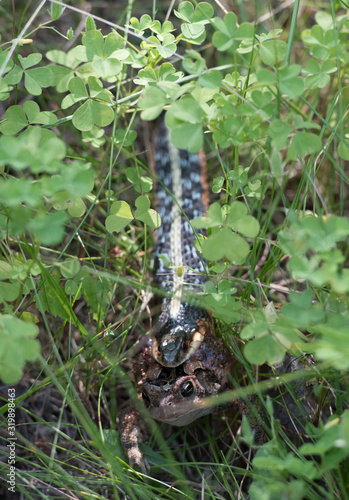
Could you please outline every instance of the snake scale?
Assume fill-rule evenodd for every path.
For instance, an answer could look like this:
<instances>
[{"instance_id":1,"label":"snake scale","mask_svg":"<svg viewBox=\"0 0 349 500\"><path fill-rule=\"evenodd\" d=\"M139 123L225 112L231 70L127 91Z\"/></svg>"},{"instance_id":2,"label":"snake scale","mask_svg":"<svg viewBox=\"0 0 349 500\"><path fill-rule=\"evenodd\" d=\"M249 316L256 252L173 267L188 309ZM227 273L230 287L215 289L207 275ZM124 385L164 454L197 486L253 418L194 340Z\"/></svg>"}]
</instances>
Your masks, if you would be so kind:
<instances>
[{"instance_id":1,"label":"snake scale","mask_svg":"<svg viewBox=\"0 0 349 500\"><path fill-rule=\"evenodd\" d=\"M154 250L155 258L155 281L164 295L161 306L162 311L154 329L153 340L153 356L162 366L173 367L178 366L189 358L202 342L205 332L212 329L212 321L209 313L195 304L195 300L189 296L200 290L206 281L205 262L198 254L194 245L196 237L189 221L204 214L207 208L204 200L208 198L206 184L206 171L204 163L197 154L192 154L185 150L178 150L170 141L169 130L162 119L157 140L155 162L158 179L157 188L158 211L162 221L157 233L157 242ZM166 255L170 263L168 267L160 255Z\"/></svg>"}]
</instances>

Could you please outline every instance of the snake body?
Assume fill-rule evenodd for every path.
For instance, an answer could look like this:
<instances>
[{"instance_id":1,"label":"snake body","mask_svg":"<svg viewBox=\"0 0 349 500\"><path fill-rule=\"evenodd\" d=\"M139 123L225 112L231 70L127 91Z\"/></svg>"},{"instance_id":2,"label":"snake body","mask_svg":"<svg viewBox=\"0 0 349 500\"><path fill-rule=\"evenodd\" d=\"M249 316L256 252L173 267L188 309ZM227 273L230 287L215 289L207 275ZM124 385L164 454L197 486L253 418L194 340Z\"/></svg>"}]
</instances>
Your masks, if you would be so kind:
<instances>
[{"instance_id":1,"label":"snake body","mask_svg":"<svg viewBox=\"0 0 349 500\"><path fill-rule=\"evenodd\" d=\"M206 209L203 199L207 196L205 186L204 167L197 154L191 154L184 150L179 150L170 142L168 129L163 120L159 131L156 149L156 172L158 177L157 192L158 211L162 221L161 226L158 230L155 251L155 280L165 295L162 301L162 311L154 329L153 340L153 356L162 366L175 367L184 362L199 346L207 330L212 328L211 319L207 311L195 305L195 300L187 298L200 290L206 281L205 264L196 251L194 244L196 237L188 220L202 216ZM159 257L163 254L169 259L169 266Z\"/></svg>"}]
</instances>

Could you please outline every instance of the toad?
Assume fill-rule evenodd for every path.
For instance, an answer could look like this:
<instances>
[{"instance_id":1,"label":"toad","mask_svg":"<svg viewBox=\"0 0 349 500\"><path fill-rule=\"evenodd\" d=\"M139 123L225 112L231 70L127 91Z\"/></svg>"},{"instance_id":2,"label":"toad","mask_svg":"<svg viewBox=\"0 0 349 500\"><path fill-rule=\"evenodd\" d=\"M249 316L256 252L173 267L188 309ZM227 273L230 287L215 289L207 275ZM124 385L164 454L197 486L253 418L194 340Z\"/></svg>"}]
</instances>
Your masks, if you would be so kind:
<instances>
[{"instance_id":1,"label":"toad","mask_svg":"<svg viewBox=\"0 0 349 500\"><path fill-rule=\"evenodd\" d=\"M175 426L182 426L187 425L199 418L216 410L233 406L237 406L243 414L249 415L249 405L241 401L220 402L207 404L207 397L215 396L232 389L230 378L230 374L235 362L233 355L224 345L222 340L206 333L199 347L191 357L179 366L170 368L160 365L152 355L152 341L150 337L145 349L134 357L134 371L137 388L138 396L148 410L150 416L155 420ZM122 445L132 467L136 466L144 472L149 472L149 465L138 445L143 441L143 433L144 423L141 414L134 404L128 404L119 415L119 426ZM256 431L255 440L261 442L263 431L261 421L252 425Z\"/></svg>"}]
</instances>

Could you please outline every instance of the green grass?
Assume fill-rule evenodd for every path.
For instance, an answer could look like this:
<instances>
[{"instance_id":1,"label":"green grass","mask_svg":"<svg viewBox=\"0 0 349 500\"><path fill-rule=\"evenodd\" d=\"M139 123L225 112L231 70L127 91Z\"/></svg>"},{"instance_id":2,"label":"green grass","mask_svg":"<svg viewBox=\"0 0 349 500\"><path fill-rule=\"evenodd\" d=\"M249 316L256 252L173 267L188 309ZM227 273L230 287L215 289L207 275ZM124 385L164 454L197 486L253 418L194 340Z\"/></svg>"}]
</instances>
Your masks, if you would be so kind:
<instances>
[{"instance_id":1,"label":"green grass","mask_svg":"<svg viewBox=\"0 0 349 500\"><path fill-rule=\"evenodd\" d=\"M48 51L58 49L64 52L81 44L81 31L86 31L82 13L68 6L60 18L52 22L45 5L40 9L28 2L11 10L1 6L1 50L11 49L16 71L27 70L27 80L17 80L14 73L0 82L0 153L0 209L0 373L2 380L0 488L3 498L16 498L8 491L10 414L7 402L8 388L15 388L16 448L16 495L26 499L85 498L107 499L114 498L215 499L242 496L250 486L251 499L348 498L348 303L348 88L348 21L344 20L346 3L332 1L299 3L283 8L278 2L234 2L234 11L243 34L236 39L226 26L210 19L194 44L182 40L181 21L171 13L175 39L166 46L175 52L165 61L161 36L136 67L129 66L115 80L106 75L96 100L96 81L90 81L91 98L80 100L64 86L63 70L51 76L50 60L57 69L58 55L45 58ZM254 455L249 427L232 411L211 415L183 429L152 424L144 450L152 467L149 477L129 469L119 441L116 423L119 407L134 396L131 362L134 346L156 318L149 301L152 291L152 251L157 217L147 207L136 213L135 201L148 194L154 209L153 183L154 125L163 103L169 112L173 137L194 151L203 146L207 156L210 200L228 208L235 201L243 202L261 226L256 239L240 230L239 235L249 246L248 255L240 259L220 241L227 258L211 262L210 276L217 289L202 299L205 305L219 300L217 330L237 358L233 396L259 394L267 416L267 443ZM99 2L91 3L97 27L106 37L113 22L122 28L147 13L163 22L170 3L132 1L106 6ZM175 71L221 67L221 76L179 75L163 81L168 94L153 79L153 69L170 62ZM308 356L304 370L274 378L276 360L286 352L314 355L315 365ZM148 27L137 35L118 30L124 38L111 41L117 49L139 57L142 41L151 34ZM306 389L302 377L309 379L310 395L304 399L314 404L313 426L301 420L305 408L295 394ZM31 74L17 55L43 54L42 70ZM212 253L212 239L223 229L236 236L235 224L224 226L219 216L206 241L206 251ZM34 100L47 115L33 118L23 103ZM274 29L283 30L270 44L261 35ZM183 112L192 113L192 134L188 135ZM84 73L79 72L75 90L85 92ZM27 44L10 43L20 35L34 40ZM210 0L215 16L224 17L217 3ZM88 47L97 54L98 40L90 38ZM318 62L319 73L309 71L309 60ZM177 93L180 85L187 85L184 101ZM259 37L250 52L251 30ZM183 4L173 7L183 15L189 15ZM62 100L70 94L73 106L67 108ZM64 38L71 26L77 38ZM35 81L43 93L33 96ZM90 114L80 115L85 101ZM186 23L195 31L197 18ZM45 135L52 128L58 139ZM141 189L135 179L143 174ZM28 129L28 121L41 129ZM7 53L0 54L0 68Z\"/></svg>"}]
</instances>

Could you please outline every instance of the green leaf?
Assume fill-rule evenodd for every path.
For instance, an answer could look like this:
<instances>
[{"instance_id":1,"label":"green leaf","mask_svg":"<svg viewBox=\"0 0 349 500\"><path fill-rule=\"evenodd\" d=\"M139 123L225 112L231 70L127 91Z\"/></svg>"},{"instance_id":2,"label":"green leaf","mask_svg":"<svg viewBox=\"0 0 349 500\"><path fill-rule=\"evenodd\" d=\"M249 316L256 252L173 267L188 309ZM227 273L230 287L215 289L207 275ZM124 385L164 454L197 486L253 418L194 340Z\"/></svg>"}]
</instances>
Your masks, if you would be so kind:
<instances>
[{"instance_id":1,"label":"green leaf","mask_svg":"<svg viewBox=\"0 0 349 500\"><path fill-rule=\"evenodd\" d=\"M171 128L175 123L180 121L191 124L196 124L201 123L201 119L202 115L201 109L199 105L191 96L188 95L183 97L178 101L173 104L169 110L166 115L166 124Z\"/></svg>"},{"instance_id":2,"label":"green leaf","mask_svg":"<svg viewBox=\"0 0 349 500\"><path fill-rule=\"evenodd\" d=\"M7 85L4 78L0 78L0 101L4 101L10 97L10 93L13 87L9 85Z\"/></svg>"},{"instance_id":3,"label":"green leaf","mask_svg":"<svg viewBox=\"0 0 349 500\"><path fill-rule=\"evenodd\" d=\"M234 39L234 33L236 29L237 19L233 12L229 12L225 15L223 21L220 17L215 17L213 21L213 25L216 30L213 36L213 45L220 51L225 51L229 49L233 45Z\"/></svg>"},{"instance_id":4,"label":"green leaf","mask_svg":"<svg viewBox=\"0 0 349 500\"><path fill-rule=\"evenodd\" d=\"M193 21L196 23L203 22L208 22L212 17L214 13L214 9L213 9L212 5L207 2L200 2L196 4Z\"/></svg>"},{"instance_id":5,"label":"green leaf","mask_svg":"<svg viewBox=\"0 0 349 500\"><path fill-rule=\"evenodd\" d=\"M178 11L174 11L176 16L177 17L189 23L193 22L194 18L194 8L191 2L187 1L184 1L179 4Z\"/></svg>"},{"instance_id":6,"label":"green leaf","mask_svg":"<svg viewBox=\"0 0 349 500\"><path fill-rule=\"evenodd\" d=\"M320 71L319 74L308 76L305 81L306 85L309 89L322 88L326 86L330 81L330 76L327 74L322 74Z\"/></svg>"},{"instance_id":7,"label":"green leaf","mask_svg":"<svg viewBox=\"0 0 349 500\"><path fill-rule=\"evenodd\" d=\"M253 216L247 215L247 208L245 204L237 201L232 203L230 207L230 211L227 220L227 225L235 231L239 232L246 237L255 238L258 234L260 228L259 223Z\"/></svg>"},{"instance_id":8,"label":"green leaf","mask_svg":"<svg viewBox=\"0 0 349 500\"><path fill-rule=\"evenodd\" d=\"M94 19L92 17L88 16L86 19L86 31L88 32L97 30L96 29L96 25Z\"/></svg>"},{"instance_id":9,"label":"green leaf","mask_svg":"<svg viewBox=\"0 0 349 500\"><path fill-rule=\"evenodd\" d=\"M109 232L114 232L112 231L118 232L122 230L128 224L133 220L133 216L129 205L124 201L118 201L113 203L111 207L111 215L108 216L105 221L106 227Z\"/></svg>"},{"instance_id":10,"label":"green leaf","mask_svg":"<svg viewBox=\"0 0 349 500\"><path fill-rule=\"evenodd\" d=\"M88 98L88 93L86 89L85 83L83 81L80 77L75 77L70 80L68 87L70 94L63 99L62 104L62 108L65 109L69 107L75 103L81 100Z\"/></svg>"},{"instance_id":11,"label":"green leaf","mask_svg":"<svg viewBox=\"0 0 349 500\"><path fill-rule=\"evenodd\" d=\"M289 229L280 231L279 236L282 247L285 252L289 253L293 256L300 256L306 254L308 250L320 252L327 252L335 248L337 242L349 236L349 222L346 218L333 215L329 216L326 220L322 218L310 215L297 219L292 223ZM331 259L334 260L334 253L331 252Z\"/></svg>"},{"instance_id":12,"label":"green leaf","mask_svg":"<svg viewBox=\"0 0 349 500\"><path fill-rule=\"evenodd\" d=\"M342 142L340 142L338 146L338 153L339 157L346 161L349 161L349 147L347 146Z\"/></svg>"},{"instance_id":13,"label":"green leaf","mask_svg":"<svg viewBox=\"0 0 349 500\"><path fill-rule=\"evenodd\" d=\"M223 78L223 75L221 71L212 70L205 73L198 79L198 82L204 87L210 88L213 89L218 89L220 86L221 82Z\"/></svg>"},{"instance_id":14,"label":"green leaf","mask_svg":"<svg viewBox=\"0 0 349 500\"><path fill-rule=\"evenodd\" d=\"M317 24L322 27L325 31L330 29L333 28L333 19L331 14L325 11L318 10L315 14L315 19Z\"/></svg>"},{"instance_id":15,"label":"green leaf","mask_svg":"<svg viewBox=\"0 0 349 500\"><path fill-rule=\"evenodd\" d=\"M276 77L274 73L269 70L265 69L262 69L258 71L256 75L259 83L264 85L268 85L275 84L276 82Z\"/></svg>"},{"instance_id":16,"label":"green leaf","mask_svg":"<svg viewBox=\"0 0 349 500\"><path fill-rule=\"evenodd\" d=\"M234 40L243 40L250 39L251 43L253 42L254 37L255 33L255 29L253 25L253 24L246 22L242 23L241 23L234 33L233 38L234 36Z\"/></svg>"},{"instance_id":17,"label":"green leaf","mask_svg":"<svg viewBox=\"0 0 349 500\"><path fill-rule=\"evenodd\" d=\"M38 294L38 297L36 298L38 306L46 311L48 311L51 315L58 316L63 319L68 319L70 315L68 307L69 307L68 299L65 294L62 293L62 289L60 285L60 275L53 275L49 277L45 275L45 281Z\"/></svg>"},{"instance_id":18,"label":"green leaf","mask_svg":"<svg viewBox=\"0 0 349 500\"><path fill-rule=\"evenodd\" d=\"M287 153L288 159L296 160L299 155L302 158L309 154L316 153L320 150L322 146L322 142L319 136L309 132L297 131L294 136L291 144L288 149Z\"/></svg>"},{"instance_id":19,"label":"green leaf","mask_svg":"<svg viewBox=\"0 0 349 500\"><path fill-rule=\"evenodd\" d=\"M234 264L239 265L243 264L249 252L249 246L245 240L241 237L227 228L223 228L208 237L202 244L202 252L205 258L210 261L217 261L221 259L226 258Z\"/></svg>"},{"instance_id":20,"label":"green leaf","mask_svg":"<svg viewBox=\"0 0 349 500\"><path fill-rule=\"evenodd\" d=\"M282 161L281 155L278 148L273 147L272 150L270 157L270 166L273 177L277 180L281 180L283 176L284 170L284 165Z\"/></svg>"},{"instance_id":21,"label":"green leaf","mask_svg":"<svg viewBox=\"0 0 349 500\"><path fill-rule=\"evenodd\" d=\"M27 57L23 57L20 55L18 55L18 58L23 69L25 70L39 63L42 59L42 55L41 54L37 54L31 53L33 54L29 54Z\"/></svg>"},{"instance_id":22,"label":"green leaf","mask_svg":"<svg viewBox=\"0 0 349 500\"><path fill-rule=\"evenodd\" d=\"M55 3L51 2L50 7L50 14L53 21L58 19L63 13L65 9L65 7L64 7L58 3Z\"/></svg>"},{"instance_id":23,"label":"green leaf","mask_svg":"<svg viewBox=\"0 0 349 500\"><path fill-rule=\"evenodd\" d=\"M235 14L232 12L230 12L224 15L223 21L220 17L215 17L213 21L213 25L215 29L223 33L229 37L233 37L236 27L237 23L237 19Z\"/></svg>"},{"instance_id":24,"label":"green leaf","mask_svg":"<svg viewBox=\"0 0 349 500\"><path fill-rule=\"evenodd\" d=\"M26 361L34 361L39 357L41 349L40 344L35 338L38 334L38 328L34 323L22 321L14 316L6 314L0 314L0 376L4 383L11 385L17 383L22 376L22 372Z\"/></svg>"},{"instance_id":25,"label":"green leaf","mask_svg":"<svg viewBox=\"0 0 349 500\"><path fill-rule=\"evenodd\" d=\"M126 169L126 176L129 181L133 184L135 190L139 193L146 193L152 190L152 182L151 178L142 175L142 171L139 167L133 168L131 167Z\"/></svg>"},{"instance_id":26,"label":"green leaf","mask_svg":"<svg viewBox=\"0 0 349 500\"><path fill-rule=\"evenodd\" d=\"M7 81L5 82L11 85L15 85L19 83L23 75L23 70L17 65L15 65L11 71L4 76L4 80Z\"/></svg>"},{"instance_id":27,"label":"green leaf","mask_svg":"<svg viewBox=\"0 0 349 500\"><path fill-rule=\"evenodd\" d=\"M42 67L40 68L32 68L25 71L25 77L24 81L25 87L28 92L33 95L41 95L43 87L50 87L53 83L54 77L53 73L49 67Z\"/></svg>"},{"instance_id":28,"label":"green leaf","mask_svg":"<svg viewBox=\"0 0 349 500\"><path fill-rule=\"evenodd\" d=\"M156 211L150 208L150 203L149 199L145 196L141 196L136 199L135 204L137 208L135 212L135 218L153 228L157 228L161 225L161 221L160 217Z\"/></svg>"},{"instance_id":29,"label":"green leaf","mask_svg":"<svg viewBox=\"0 0 349 500\"><path fill-rule=\"evenodd\" d=\"M187 23L183 24L181 28L183 33L184 37L189 40L195 40L201 37L205 32L205 28L202 24L196 23L191 24Z\"/></svg>"},{"instance_id":30,"label":"green leaf","mask_svg":"<svg viewBox=\"0 0 349 500\"><path fill-rule=\"evenodd\" d=\"M206 67L206 63L204 58L196 51L192 50L187 50L185 59L182 61L183 67L186 72L190 74L200 74L204 71Z\"/></svg>"},{"instance_id":31,"label":"green leaf","mask_svg":"<svg viewBox=\"0 0 349 500\"><path fill-rule=\"evenodd\" d=\"M67 221L68 217L66 213L62 212L55 212L53 213L39 213L38 216L31 220L28 226L29 230L33 231L40 242L45 245L54 245L60 243L64 235L64 225Z\"/></svg>"},{"instance_id":32,"label":"green leaf","mask_svg":"<svg viewBox=\"0 0 349 500\"><path fill-rule=\"evenodd\" d=\"M66 294L69 295L74 296L78 292L79 288L78 284L73 280L67 280L64 287ZM79 296L81 295L79 292Z\"/></svg>"},{"instance_id":33,"label":"green leaf","mask_svg":"<svg viewBox=\"0 0 349 500\"><path fill-rule=\"evenodd\" d=\"M106 59L97 59L93 61L93 67L96 72L101 78L105 79L109 77L118 75L122 69L122 63L118 59L110 57Z\"/></svg>"},{"instance_id":34,"label":"green leaf","mask_svg":"<svg viewBox=\"0 0 349 500\"><path fill-rule=\"evenodd\" d=\"M101 100L99 101L104 101L107 103L111 104L113 103L112 94L111 92L104 88L101 82L98 78L91 76L88 79L88 84L91 98Z\"/></svg>"},{"instance_id":35,"label":"green leaf","mask_svg":"<svg viewBox=\"0 0 349 500\"><path fill-rule=\"evenodd\" d=\"M237 323L240 319L240 311L243 304L230 295L236 293L236 288L232 288L228 280L222 280L218 286L218 292L213 282L207 282L204 287L204 293L206 293L205 300L207 307L215 318L221 319L227 323Z\"/></svg>"},{"instance_id":36,"label":"green leaf","mask_svg":"<svg viewBox=\"0 0 349 500\"><path fill-rule=\"evenodd\" d=\"M302 94L304 90L304 84L303 79L297 76L301 70L301 66L296 64L288 66L279 69L279 88L281 93L288 95L290 98L294 98Z\"/></svg>"},{"instance_id":37,"label":"green leaf","mask_svg":"<svg viewBox=\"0 0 349 500\"><path fill-rule=\"evenodd\" d=\"M140 108L144 110L141 112L141 116L142 120L150 121L156 119L160 115L168 101L164 92L156 87L148 87L144 92L139 102Z\"/></svg>"},{"instance_id":38,"label":"green leaf","mask_svg":"<svg viewBox=\"0 0 349 500\"><path fill-rule=\"evenodd\" d=\"M244 354L246 358L249 362L253 364L260 365L267 362L272 365L279 363L283 360L285 354L285 350L273 336L268 334L259 336L246 344L244 350Z\"/></svg>"},{"instance_id":39,"label":"green leaf","mask_svg":"<svg viewBox=\"0 0 349 500\"><path fill-rule=\"evenodd\" d=\"M309 74L306 78L306 84L310 89L321 88L325 87L329 83L330 79L329 74L335 72L337 69L335 62L331 60L326 60L321 63L321 67L317 60L312 59L308 61L306 67L302 72Z\"/></svg>"},{"instance_id":40,"label":"green leaf","mask_svg":"<svg viewBox=\"0 0 349 500\"><path fill-rule=\"evenodd\" d=\"M201 122L201 109L198 103L190 96L184 96L183 98L173 104L165 116L166 123L171 130L171 140L175 146L181 149L187 149L189 152L194 153L198 152L202 147L203 143L203 132Z\"/></svg>"},{"instance_id":41,"label":"green leaf","mask_svg":"<svg viewBox=\"0 0 349 500\"><path fill-rule=\"evenodd\" d=\"M88 61L92 61L92 65L98 76L104 79L118 75L122 69L122 63L119 61L128 57L129 51L125 49L122 49L122 44L120 44L120 38L115 32L109 33L105 39L99 30L90 30L85 33L82 39L82 42L86 49L86 57Z\"/></svg>"},{"instance_id":42,"label":"green leaf","mask_svg":"<svg viewBox=\"0 0 349 500\"><path fill-rule=\"evenodd\" d=\"M116 144L121 144L124 146L122 147L127 147L131 146L134 142L137 136L137 132L135 130L119 129L115 131L115 134L114 139Z\"/></svg>"},{"instance_id":43,"label":"green leaf","mask_svg":"<svg viewBox=\"0 0 349 500\"><path fill-rule=\"evenodd\" d=\"M289 294L290 303L283 305L281 315L290 321L295 328L307 328L313 324L322 323L325 321L325 314L323 308L320 304L312 304L313 293L309 290L307 290L301 294L293 293Z\"/></svg>"},{"instance_id":44,"label":"green leaf","mask_svg":"<svg viewBox=\"0 0 349 500\"><path fill-rule=\"evenodd\" d=\"M215 202L209 206L206 216L195 218L192 222L192 226L195 228L208 228L219 227L224 224L224 219L222 214L222 210L219 202Z\"/></svg>"},{"instance_id":45,"label":"green leaf","mask_svg":"<svg viewBox=\"0 0 349 500\"><path fill-rule=\"evenodd\" d=\"M92 130L94 124L101 127L104 127L108 125L113 121L114 117L114 111L108 105L98 101L91 100L89 99L74 113L72 121L73 125L79 130L83 131L87 131Z\"/></svg>"},{"instance_id":46,"label":"green leaf","mask_svg":"<svg viewBox=\"0 0 349 500\"><path fill-rule=\"evenodd\" d=\"M220 121L218 125L219 128L214 131L213 135L213 139L222 147L226 147L232 142L234 145L239 146L244 142L243 140L245 136L244 133L244 122L239 118L235 116L231 116L225 120Z\"/></svg>"},{"instance_id":47,"label":"green leaf","mask_svg":"<svg viewBox=\"0 0 349 500\"><path fill-rule=\"evenodd\" d=\"M192 3L184 1L179 4L178 12L174 11L176 16L187 22L181 25L181 29L185 39L192 41L194 43L199 44L203 42L206 36L205 28L205 24L209 23L214 12L212 6L206 2L201 2L196 5L195 12Z\"/></svg>"},{"instance_id":48,"label":"green leaf","mask_svg":"<svg viewBox=\"0 0 349 500\"><path fill-rule=\"evenodd\" d=\"M74 69L80 64L80 60L75 57L74 53L74 49L68 50L70 51L66 52L56 49L46 52L46 58L50 61L62 66L72 69ZM51 66L51 69L54 69L54 66Z\"/></svg>"},{"instance_id":49,"label":"green leaf","mask_svg":"<svg viewBox=\"0 0 349 500\"><path fill-rule=\"evenodd\" d=\"M51 112L47 111L41 112L39 106L36 102L29 100L31 101L27 101L23 104L23 108L28 118L29 123L32 124L53 125L56 123L57 119L55 114Z\"/></svg>"},{"instance_id":50,"label":"green leaf","mask_svg":"<svg viewBox=\"0 0 349 500\"><path fill-rule=\"evenodd\" d=\"M198 153L203 146L203 132L201 124L196 124L183 124L179 125L171 131L171 140L177 148L186 149L191 153Z\"/></svg>"},{"instance_id":51,"label":"green leaf","mask_svg":"<svg viewBox=\"0 0 349 500\"><path fill-rule=\"evenodd\" d=\"M213 179L213 184L212 191L215 193L220 193L224 184L225 179L223 176L219 176L219 177Z\"/></svg>"},{"instance_id":52,"label":"green leaf","mask_svg":"<svg viewBox=\"0 0 349 500\"><path fill-rule=\"evenodd\" d=\"M289 137L293 130L285 121L278 119L274 119L271 123L269 127L269 134L272 139L272 146L279 150L285 146L288 141Z\"/></svg>"},{"instance_id":53,"label":"green leaf","mask_svg":"<svg viewBox=\"0 0 349 500\"><path fill-rule=\"evenodd\" d=\"M252 182L249 181L247 186L245 188L245 195L250 198L253 198L260 199L262 195L261 188L261 181L257 179L258 180L256 180Z\"/></svg>"},{"instance_id":54,"label":"green leaf","mask_svg":"<svg viewBox=\"0 0 349 500\"><path fill-rule=\"evenodd\" d=\"M0 131L5 135L12 135L16 134L29 124L25 113L21 106L13 105L8 108L6 112L6 120L0 124Z\"/></svg>"},{"instance_id":55,"label":"green leaf","mask_svg":"<svg viewBox=\"0 0 349 500\"><path fill-rule=\"evenodd\" d=\"M348 330L349 328L349 324L348 317L341 314L333 314L328 317L327 324L319 324L315 326L317 335L320 337L317 341L314 347L314 351L318 359L331 362L331 366L338 370L348 370L349 366Z\"/></svg>"},{"instance_id":56,"label":"green leaf","mask_svg":"<svg viewBox=\"0 0 349 500\"><path fill-rule=\"evenodd\" d=\"M283 41L273 39L275 40L268 40L261 44L259 52L262 60L266 65L273 66L278 61L284 60L285 54L286 54L287 44Z\"/></svg>"},{"instance_id":57,"label":"green leaf","mask_svg":"<svg viewBox=\"0 0 349 500\"><path fill-rule=\"evenodd\" d=\"M18 282L10 283L12 282L0 282L0 303L7 302L11 302L17 299L19 295L21 287L21 284Z\"/></svg>"},{"instance_id":58,"label":"green leaf","mask_svg":"<svg viewBox=\"0 0 349 500\"><path fill-rule=\"evenodd\" d=\"M107 57L113 56L111 57L116 57L121 60L127 57L129 53L128 49L124 49L124 41L120 35L117 32L113 31L105 37L104 48L104 57L109 58Z\"/></svg>"},{"instance_id":59,"label":"green leaf","mask_svg":"<svg viewBox=\"0 0 349 500\"><path fill-rule=\"evenodd\" d=\"M175 37L171 34L169 33L162 36L161 45L162 46L156 46L157 50L162 57L166 59L172 56L176 52L177 48L177 46L175 42Z\"/></svg>"},{"instance_id":60,"label":"green leaf","mask_svg":"<svg viewBox=\"0 0 349 500\"><path fill-rule=\"evenodd\" d=\"M74 257L69 259L68 259L61 263L60 267L60 271L63 277L67 279L70 279L77 275L80 270L80 263L78 259L79 258Z\"/></svg>"},{"instance_id":61,"label":"green leaf","mask_svg":"<svg viewBox=\"0 0 349 500\"><path fill-rule=\"evenodd\" d=\"M86 211L86 206L84 202L81 198L77 198L69 201L68 210L69 215L72 217L78 218L82 216Z\"/></svg>"}]
</instances>

